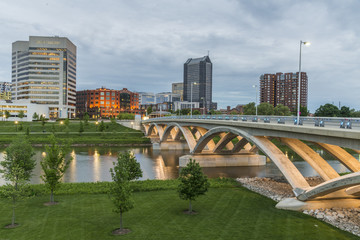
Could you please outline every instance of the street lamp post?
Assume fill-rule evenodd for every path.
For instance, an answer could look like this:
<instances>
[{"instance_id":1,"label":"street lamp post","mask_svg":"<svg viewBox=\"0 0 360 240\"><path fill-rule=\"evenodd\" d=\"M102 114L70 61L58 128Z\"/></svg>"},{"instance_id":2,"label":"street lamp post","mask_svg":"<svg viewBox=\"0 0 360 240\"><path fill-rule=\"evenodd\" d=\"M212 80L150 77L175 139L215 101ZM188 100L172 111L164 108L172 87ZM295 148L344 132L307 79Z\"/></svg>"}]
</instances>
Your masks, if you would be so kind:
<instances>
[{"instance_id":1,"label":"street lamp post","mask_svg":"<svg viewBox=\"0 0 360 240\"><path fill-rule=\"evenodd\" d=\"M203 97L200 98L203 100L203 110L202 114L205 115L206 113L205 109L206 111L205 106L205 98Z\"/></svg>"},{"instance_id":2,"label":"street lamp post","mask_svg":"<svg viewBox=\"0 0 360 240\"><path fill-rule=\"evenodd\" d=\"M297 107L297 125L300 125L300 107L301 89L301 55L302 45L309 46L310 44L310 42L303 42L301 39L300 41L300 46L299 63L299 67L298 84L298 90Z\"/></svg>"},{"instance_id":3,"label":"street lamp post","mask_svg":"<svg viewBox=\"0 0 360 240\"><path fill-rule=\"evenodd\" d=\"M257 85L253 85L253 89L254 87L256 91L256 100L255 104L256 110L256 117L258 115L257 106Z\"/></svg>"},{"instance_id":4,"label":"street lamp post","mask_svg":"<svg viewBox=\"0 0 360 240\"><path fill-rule=\"evenodd\" d=\"M18 126L17 128L18 124L18 121L13 122L15 123L16 127L16 133L18 130Z\"/></svg>"},{"instance_id":5,"label":"street lamp post","mask_svg":"<svg viewBox=\"0 0 360 240\"><path fill-rule=\"evenodd\" d=\"M192 93L193 85L196 85L198 83L196 82L191 82L191 86L190 91L191 89L190 93L191 97L190 95L191 99L190 97L191 101L191 119L192 117Z\"/></svg>"}]
</instances>

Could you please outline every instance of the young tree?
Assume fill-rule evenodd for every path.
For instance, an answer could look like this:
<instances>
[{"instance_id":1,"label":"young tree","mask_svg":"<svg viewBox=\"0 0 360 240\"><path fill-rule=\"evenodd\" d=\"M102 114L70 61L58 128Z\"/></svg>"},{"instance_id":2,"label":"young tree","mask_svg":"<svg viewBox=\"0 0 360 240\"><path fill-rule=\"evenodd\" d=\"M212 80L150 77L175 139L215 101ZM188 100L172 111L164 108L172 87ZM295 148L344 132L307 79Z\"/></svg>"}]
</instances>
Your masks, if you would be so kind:
<instances>
[{"instance_id":1,"label":"young tree","mask_svg":"<svg viewBox=\"0 0 360 240\"><path fill-rule=\"evenodd\" d=\"M22 120L25 116L24 111L22 110L20 110L18 114L18 117Z\"/></svg>"},{"instance_id":2,"label":"young tree","mask_svg":"<svg viewBox=\"0 0 360 240\"><path fill-rule=\"evenodd\" d=\"M39 117L37 113L35 111L32 117L34 121L35 120L38 120Z\"/></svg>"},{"instance_id":3,"label":"young tree","mask_svg":"<svg viewBox=\"0 0 360 240\"><path fill-rule=\"evenodd\" d=\"M7 119L11 116L10 112L6 110L5 113L5 118Z\"/></svg>"},{"instance_id":4,"label":"young tree","mask_svg":"<svg viewBox=\"0 0 360 240\"><path fill-rule=\"evenodd\" d=\"M177 190L181 199L185 200L189 200L189 213L192 214L192 206L191 201L197 199L195 198L206 193L210 185L208 181L207 177L201 170L200 164L191 158L186 167L181 169L179 176L180 183Z\"/></svg>"},{"instance_id":5,"label":"young tree","mask_svg":"<svg viewBox=\"0 0 360 240\"><path fill-rule=\"evenodd\" d=\"M86 112L85 111L84 118L84 125L87 126L89 125L89 120L90 118L88 113Z\"/></svg>"},{"instance_id":6,"label":"young tree","mask_svg":"<svg viewBox=\"0 0 360 240\"><path fill-rule=\"evenodd\" d=\"M111 200L113 201L115 207L113 211L120 214L120 227L117 232L119 234L123 234L129 232L129 230L123 228L123 221L122 217L123 213L133 208L132 191L130 186L127 163L125 158L120 158L120 156L115 164L114 162L114 169L110 168L110 172L114 183L111 187L109 192Z\"/></svg>"},{"instance_id":7,"label":"young tree","mask_svg":"<svg viewBox=\"0 0 360 240\"><path fill-rule=\"evenodd\" d=\"M147 115L151 114L153 111L152 107L150 106L149 106L146 111Z\"/></svg>"},{"instance_id":8,"label":"young tree","mask_svg":"<svg viewBox=\"0 0 360 240\"><path fill-rule=\"evenodd\" d=\"M70 122L68 118L66 118L64 122L66 134L69 134L69 128Z\"/></svg>"},{"instance_id":9,"label":"young tree","mask_svg":"<svg viewBox=\"0 0 360 240\"><path fill-rule=\"evenodd\" d=\"M136 180L142 177L142 171L140 167L140 163L138 162L137 162L136 158L132 152L128 151L121 153L119 153L118 157L121 161L125 161L127 163L126 166L127 170L128 178L129 181L134 180Z\"/></svg>"},{"instance_id":10,"label":"young tree","mask_svg":"<svg viewBox=\"0 0 360 240\"><path fill-rule=\"evenodd\" d=\"M46 120L43 114L42 116L41 114L40 118L43 129L44 132L45 130L45 126Z\"/></svg>"},{"instance_id":11,"label":"young tree","mask_svg":"<svg viewBox=\"0 0 360 240\"><path fill-rule=\"evenodd\" d=\"M46 145L46 156L41 160L40 164L43 171L41 178L45 183L50 190L51 193L50 198L50 204L54 204L54 191L59 188L62 178L65 172L68 168L72 160L72 157L65 157L70 152L69 143L65 144L57 141L54 135L51 135L49 138L50 145Z\"/></svg>"},{"instance_id":12,"label":"young tree","mask_svg":"<svg viewBox=\"0 0 360 240\"><path fill-rule=\"evenodd\" d=\"M25 133L28 137L30 135L30 131L29 127L26 127L26 133Z\"/></svg>"},{"instance_id":13,"label":"young tree","mask_svg":"<svg viewBox=\"0 0 360 240\"><path fill-rule=\"evenodd\" d=\"M103 121L104 120L102 120L99 125L99 131L102 132L105 130L105 125Z\"/></svg>"},{"instance_id":14,"label":"young tree","mask_svg":"<svg viewBox=\"0 0 360 240\"><path fill-rule=\"evenodd\" d=\"M0 162L1 167L0 172L4 178L8 182L2 190L2 195L12 200L12 223L7 227L16 227L17 225L15 222L15 212L16 204L19 199L27 196L26 185L30 179L32 171L35 167L36 163L32 157L34 156L34 152L29 142L24 137L20 136L13 141L5 151L5 156L4 160Z\"/></svg>"},{"instance_id":15,"label":"young tree","mask_svg":"<svg viewBox=\"0 0 360 240\"><path fill-rule=\"evenodd\" d=\"M79 134L81 135L84 131L84 126L82 121L80 121L79 128Z\"/></svg>"},{"instance_id":16,"label":"young tree","mask_svg":"<svg viewBox=\"0 0 360 240\"><path fill-rule=\"evenodd\" d=\"M55 124L55 123L53 123L51 129L51 130L54 135L56 131Z\"/></svg>"}]
</instances>

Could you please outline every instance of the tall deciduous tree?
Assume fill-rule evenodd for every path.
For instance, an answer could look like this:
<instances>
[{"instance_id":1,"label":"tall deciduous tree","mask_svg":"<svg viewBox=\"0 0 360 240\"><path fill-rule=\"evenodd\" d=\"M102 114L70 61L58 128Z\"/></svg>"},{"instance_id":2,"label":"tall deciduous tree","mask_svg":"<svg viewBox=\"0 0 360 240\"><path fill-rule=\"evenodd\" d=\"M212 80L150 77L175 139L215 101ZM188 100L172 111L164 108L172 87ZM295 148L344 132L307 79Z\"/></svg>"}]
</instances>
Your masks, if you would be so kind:
<instances>
[{"instance_id":1,"label":"tall deciduous tree","mask_svg":"<svg viewBox=\"0 0 360 240\"><path fill-rule=\"evenodd\" d=\"M261 115L273 115L274 113L274 106L271 104L266 102L262 102L264 103L259 104L258 109L258 114Z\"/></svg>"},{"instance_id":2,"label":"tall deciduous tree","mask_svg":"<svg viewBox=\"0 0 360 240\"><path fill-rule=\"evenodd\" d=\"M207 176L203 173L199 164L195 160L191 159L186 166L187 167L182 168L179 175L180 185L179 183L178 189L179 197L184 200L189 200L189 213L192 213L192 200L195 200L197 197L206 193L210 185L208 181Z\"/></svg>"},{"instance_id":3,"label":"tall deciduous tree","mask_svg":"<svg viewBox=\"0 0 360 240\"><path fill-rule=\"evenodd\" d=\"M278 104L274 109L274 114L277 116L290 116L291 114L291 112L288 106L284 106L283 104Z\"/></svg>"},{"instance_id":4,"label":"tall deciduous tree","mask_svg":"<svg viewBox=\"0 0 360 240\"><path fill-rule=\"evenodd\" d=\"M15 212L16 204L18 199L23 198L27 196L26 185L30 179L32 172L35 167L36 163L32 157L34 156L34 152L29 142L22 135L13 141L5 151L5 156L4 160L0 162L1 167L0 172L8 183L2 188L2 195L12 200L12 222L10 227L16 227L15 218Z\"/></svg>"},{"instance_id":5,"label":"tall deciduous tree","mask_svg":"<svg viewBox=\"0 0 360 240\"><path fill-rule=\"evenodd\" d=\"M244 111L243 109L244 115L255 115L256 113L256 111L255 102L251 102L249 103L244 106Z\"/></svg>"},{"instance_id":6,"label":"tall deciduous tree","mask_svg":"<svg viewBox=\"0 0 360 240\"><path fill-rule=\"evenodd\" d=\"M351 111L349 107L343 106L342 106L340 110L339 116L344 117L351 117Z\"/></svg>"},{"instance_id":7,"label":"tall deciduous tree","mask_svg":"<svg viewBox=\"0 0 360 240\"><path fill-rule=\"evenodd\" d=\"M315 112L315 116L330 117L335 117L339 116L340 112L337 106L327 103L329 104L321 105Z\"/></svg>"},{"instance_id":8,"label":"tall deciduous tree","mask_svg":"<svg viewBox=\"0 0 360 240\"><path fill-rule=\"evenodd\" d=\"M45 182L51 193L50 198L50 203L54 205L54 191L60 186L61 180L65 172L68 168L72 160L72 157L66 157L69 152L70 152L69 143L65 144L57 141L54 135L51 135L49 138L50 145L46 145L46 155L40 163L43 171L43 176L42 174L41 179Z\"/></svg>"}]
</instances>

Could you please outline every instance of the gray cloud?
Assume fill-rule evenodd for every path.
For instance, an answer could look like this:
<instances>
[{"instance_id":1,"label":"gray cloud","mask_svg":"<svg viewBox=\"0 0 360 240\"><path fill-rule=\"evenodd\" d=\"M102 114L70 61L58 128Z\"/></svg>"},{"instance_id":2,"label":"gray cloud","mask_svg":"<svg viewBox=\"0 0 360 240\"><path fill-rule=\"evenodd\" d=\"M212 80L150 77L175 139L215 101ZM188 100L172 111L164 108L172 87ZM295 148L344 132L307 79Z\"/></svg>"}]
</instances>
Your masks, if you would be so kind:
<instances>
[{"instance_id":1,"label":"gray cloud","mask_svg":"<svg viewBox=\"0 0 360 240\"><path fill-rule=\"evenodd\" d=\"M211 1L201 0L167 1L163 0L149 1L118 1L114 0L94 1L77 0L71 1L41 0L30 1L22 0L0 1L0 27L2 35L0 42L0 81L10 81L11 71L11 43L17 40L27 40L29 35L58 35L68 37L78 48L78 90L105 86L111 88L127 88L131 90L161 92L171 90L171 82L181 82L183 78L183 64L187 58L205 56L210 49L210 57L214 65L213 82L213 100L218 102L220 107L233 106L240 103L247 103L255 100L255 91L251 86L258 83L259 76L264 73L287 72L298 72L299 40L310 40L313 46L303 49L303 71L307 71L309 78L309 107L313 112L319 105L329 102L340 103L360 110L360 104L358 94L360 83L357 78L360 73L359 65L360 59L359 25L360 19L357 13L360 2L347 0L343 1L293 1L287 0L259 1L233 0Z\"/></svg>"}]
</instances>

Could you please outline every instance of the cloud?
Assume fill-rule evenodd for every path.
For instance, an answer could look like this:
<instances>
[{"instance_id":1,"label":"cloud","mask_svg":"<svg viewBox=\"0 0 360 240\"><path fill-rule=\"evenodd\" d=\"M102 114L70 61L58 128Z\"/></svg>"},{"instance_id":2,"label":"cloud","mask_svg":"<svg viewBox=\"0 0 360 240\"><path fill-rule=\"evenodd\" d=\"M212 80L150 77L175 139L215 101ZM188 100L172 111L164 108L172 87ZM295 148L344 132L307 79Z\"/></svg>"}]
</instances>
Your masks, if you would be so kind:
<instances>
[{"instance_id":1,"label":"cloud","mask_svg":"<svg viewBox=\"0 0 360 240\"><path fill-rule=\"evenodd\" d=\"M360 18L357 13L360 3L356 1L292 1L288 0L258 1L233 0L211 1L202 0L192 1L157 0L153 1L138 0L134 1L118 1L114 0L94 1L77 0L71 1L41 0L30 1L29 0L0 1L0 20L2 36L0 40L0 80L10 81L11 71L11 43L17 40L27 40L29 35L50 36L54 35L67 36L77 47L77 89L91 89L103 86L116 89L125 87L134 91L146 91L159 92L170 91L171 83L183 81L183 64L189 58L205 56L209 50L213 65L213 100L223 107L247 103L256 99L252 84L258 84L259 76L264 73L289 72L298 72L299 56L299 40L310 40L313 46L303 49L302 67L309 75L309 107L313 111L321 104L340 101L346 105L360 110L358 93L360 85L358 80L360 56L359 27Z\"/></svg>"}]
</instances>

